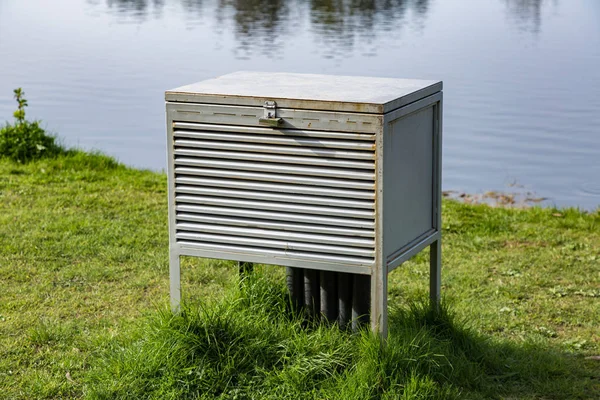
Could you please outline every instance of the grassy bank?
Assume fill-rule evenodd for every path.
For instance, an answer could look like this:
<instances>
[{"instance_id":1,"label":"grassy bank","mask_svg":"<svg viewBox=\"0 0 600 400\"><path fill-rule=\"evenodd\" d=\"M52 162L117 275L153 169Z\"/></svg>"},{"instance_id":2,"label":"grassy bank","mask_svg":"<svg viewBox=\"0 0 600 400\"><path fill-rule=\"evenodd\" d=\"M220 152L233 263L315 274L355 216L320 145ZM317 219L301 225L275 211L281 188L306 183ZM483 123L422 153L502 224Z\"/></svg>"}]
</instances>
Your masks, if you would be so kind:
<instances>
[{"instance_id":1,"label":"grassy bank","mask_svg":"<svg viewBox=\"0 0 600 400\"><path fill-rule=\"evenodd\" d=\"M0 159L0 398L172 398L201 395L205 398L403 398L600 398L600 362L586 357L600 355L600 214L568 210L530 209L501 209L444 201L443 288L447 309L436 316L418 304L427 296L427 255L423 253L390 275L391 341L385 349L370 335L351 335L326 326L307 327L286 312L282 268L263 267L240 289L232 262L186 259L183 266L188 312L176 318L165 312L168 294L168 250L165 175L126 168L103 156L73 152L25 164Z\"/></svg>"}]
</instances>

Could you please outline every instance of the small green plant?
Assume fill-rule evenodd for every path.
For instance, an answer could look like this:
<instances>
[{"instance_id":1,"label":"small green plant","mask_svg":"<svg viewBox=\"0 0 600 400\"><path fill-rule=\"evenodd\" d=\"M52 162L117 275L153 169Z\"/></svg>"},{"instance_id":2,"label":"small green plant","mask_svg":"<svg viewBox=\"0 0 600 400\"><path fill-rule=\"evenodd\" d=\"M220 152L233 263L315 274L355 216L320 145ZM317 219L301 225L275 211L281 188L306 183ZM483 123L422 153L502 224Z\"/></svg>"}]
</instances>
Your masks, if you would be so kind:
<instances>
[{"instance_id":1,"label":"small green plant","mask_svg":"<svg viewBox=\"0 0 600 400\"><path fill-rule=\"evenodd\" d=\"M15 121L13 124L8 123L4 126L0 128L0 157L6 157L18 162L23 163L44 157L53 156L65 152L63 148L57 144L54 136L47 134L45 130L41 127L39 121L28 121L26 118L25 109L28 105L24 91L20 88L14 89L14 96L18 104L18 108L13 114Z\"/></svg>"},{"instance_id":2,"label":"small green plant","mask_svg":"<svg viewBox=\"0 0 600 400\"><path fill-rule=\"evenodd\" d=\"M13 114L13 115L17 121L17 124L23 124L25 121L25 107L28 106L27 100L24 97L24 93L21 87L14 90L14 95L16 100L18 104L18 108Z\"/></svg>"}]
</instances>

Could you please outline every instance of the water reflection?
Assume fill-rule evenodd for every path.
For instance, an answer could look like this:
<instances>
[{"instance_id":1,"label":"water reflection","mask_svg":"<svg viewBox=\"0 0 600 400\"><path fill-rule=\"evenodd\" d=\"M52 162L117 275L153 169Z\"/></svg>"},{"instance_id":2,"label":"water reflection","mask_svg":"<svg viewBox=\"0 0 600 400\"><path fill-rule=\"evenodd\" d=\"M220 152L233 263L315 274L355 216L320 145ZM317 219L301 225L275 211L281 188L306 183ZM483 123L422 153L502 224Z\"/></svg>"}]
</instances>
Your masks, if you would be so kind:
<instances>
[{"instance_id":1,"label":"water reflection","mask_svg":"<svg viewBox=\"0 0 600 400\"><path fill-rule=\"evenodd\" d=\"M378 34L399 29L404 23L406 14L410 9L413 29L423 29L425 18L430 8L430 0L225 0L179 0L174 4L188 21L190 29L202 22L195 16L204 15L206 10L212 12L217 32L230 26L235 36L238 54L246 58L253 52L266 53L274 57L284 43L293 40L295 29L308 29L315 34L320 47L328 49L323 55L329 57L342 54L353 48L357 40L374 40ZM164 0L106 0L107 11L117 13L121 18L119 22L144 22L150 12L158 16L164 12ZM99 5L98 0L87 0L89 4Z\"/></svg>"},{"instance_id":2,"label":"water reflection","mask_svg":"<svg viewBox=\"0 0 600 400\"><path fill-rule=\"evenodd\" d=\"M542 21L542 15L543 7L550 2L546 0L504 0L507 8L508 14L520 30L537 34L540 30ZM556 0L554 0L554 4L556 4Z\"/></svg>"},{"instance_id":3,"label":"water reflection","mask_svg":"<svg viewBox=\"0 0 600 400\"><path fill-rule=\"evenodd\" d=\"M150 10L156 17L161 15L165 4L165 0L106 0L106 5L111 12L115 12L120 16L130 17L134 20L140 22L145 21ZM97 4L97 1L93 2Z\"/></svg>"},{"instance_id":4,"label":"water reflection","mask_svg":"<svg viewBox=\"0 0 600 400\"><path fill-rule=\"evenodd\" d=\"M289 35L288 29L290 24L290 18L291 10L297 11L296 6L293 2L282 0L265 1L261 0L220 0L215 10L215 18L219 25L225 25L234 24L234 33L237 45L236 51L238 58L249 58L255 48L260 53L271 56L275 56L285 43L284 38Z\"/></svg>"},{"instance_id":5,"label":"water reflection","mask_svg":"<svg viewBox=\"0 0 600 400\"><path fill-rule=\"evenodd\" d=\"M408 10L412 11L411 20L417 29L423 29L425 20L430 8L430 0L232 0L173 0L175 6L179 6L185 17L193 20L195 15L202 15L205 10L214 10L214 18L220 24L232 24L240 49L246 51L259 47L272 50L277 48L275 36L291 35L299 20L308 13L311 30L317 34L319 38L332 45L352 48L357 36L364 38L373 38L379 33L399 28L405 22L405 15ZM543 7L549 3L556 4L558 0L502 0L505 4L508 15L520 30L537 34L541 28ZM164 10L165 0L104 0L108 11L123 18L120 22L134 21L139 22L145 21L150 13L159 18ZM100 5L101 0L88 0L89 4ZM271 42L271 46L263 45Z\"/></svg>"},{"instance_id":6,"label":"water reflection","mask_svg":"<svg viewBox=\"0 0 600 400\"><path fill-rule=\"evenodd\" d=\"M409 9L413 11L413 22L418 22L413 26L423 29L422 22L429 9L429 0L312 0L310 4L311 26L321 39L330 44L332 49L343 51L351 49L357 36L362 39L372 40L376 38L377 34L399 29L405 22L405 15Z\"/></svg>"}]
</instances>

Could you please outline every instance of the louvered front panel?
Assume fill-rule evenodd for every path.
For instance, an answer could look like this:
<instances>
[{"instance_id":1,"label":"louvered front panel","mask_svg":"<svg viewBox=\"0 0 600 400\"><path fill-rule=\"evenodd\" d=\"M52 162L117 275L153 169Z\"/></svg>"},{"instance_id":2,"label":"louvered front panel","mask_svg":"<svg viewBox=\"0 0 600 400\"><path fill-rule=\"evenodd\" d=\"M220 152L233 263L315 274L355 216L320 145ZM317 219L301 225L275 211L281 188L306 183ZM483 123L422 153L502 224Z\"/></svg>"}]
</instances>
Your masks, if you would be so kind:
<instances>
[{"instance_id":1,"label":"louvered front panel","mask_svg":"<svg viewBox=\"0 0 600 400\"><path fill-rule=\"evenodd\" d=\"M371 134L283 129L208 124L174 121L173 126L173 143L175 196L175 238L178 244L184 247L213 252L244 253L314 262L336 263L360 266L373 266L375 254L375 136Z\"/></svg>"}]
</instances>

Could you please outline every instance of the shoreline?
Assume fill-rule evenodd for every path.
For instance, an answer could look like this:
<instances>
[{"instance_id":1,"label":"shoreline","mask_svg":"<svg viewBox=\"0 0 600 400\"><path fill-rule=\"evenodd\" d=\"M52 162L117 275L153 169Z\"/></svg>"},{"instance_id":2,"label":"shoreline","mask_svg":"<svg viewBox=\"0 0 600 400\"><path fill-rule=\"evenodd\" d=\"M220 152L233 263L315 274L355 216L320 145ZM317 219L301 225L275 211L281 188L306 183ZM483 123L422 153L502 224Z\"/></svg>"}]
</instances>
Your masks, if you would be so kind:
<instances>
[{"instance_id":1,"label":"shoreline","mask_svg":"<svg viewBox=\"0 0 600 400\"><path fill-rule=\"evenodd\" d=\"M442 194L444 198L456 200L466 204L485 204L493 207L516 208L524 209L536 206L541 206L544 208L556 208L551 205L544 207L543 203L549 200L549 198L536 196L534 192L526 192L494 191L488 191L481 193L471 193L452 190L444 190Z\"/></svg>"}]
</instances>

